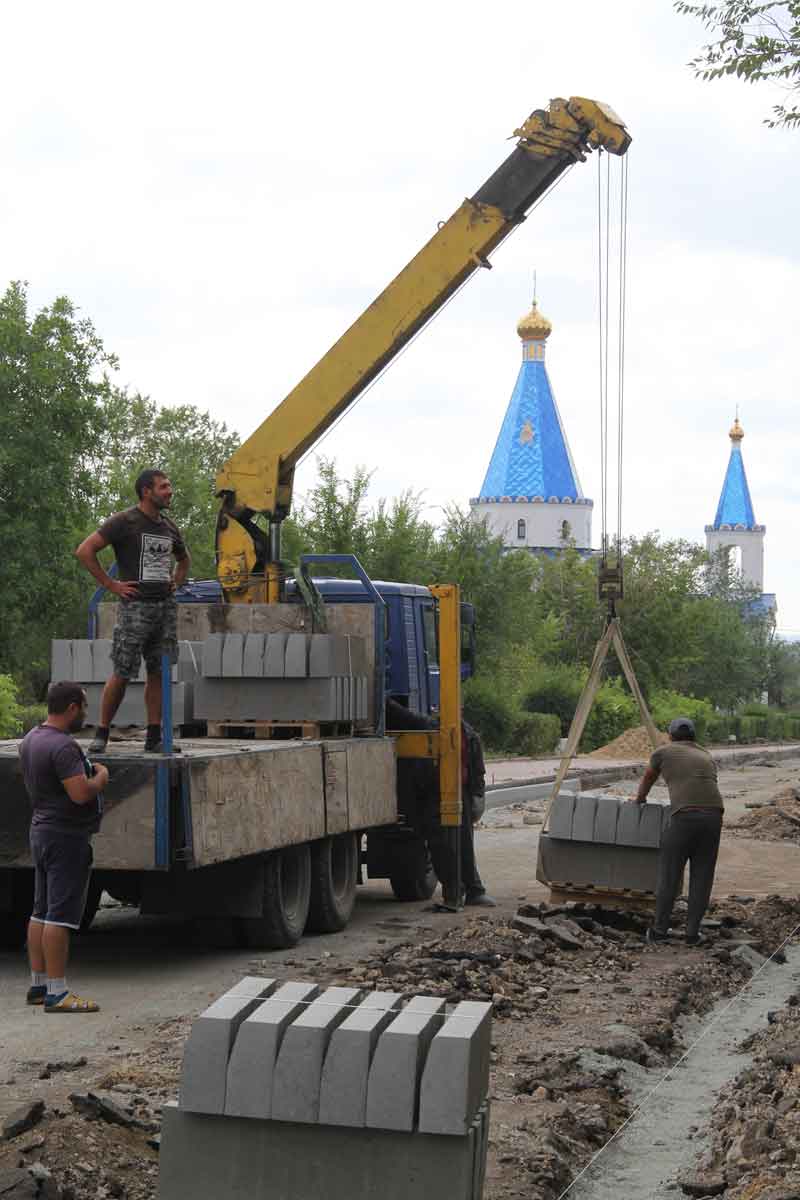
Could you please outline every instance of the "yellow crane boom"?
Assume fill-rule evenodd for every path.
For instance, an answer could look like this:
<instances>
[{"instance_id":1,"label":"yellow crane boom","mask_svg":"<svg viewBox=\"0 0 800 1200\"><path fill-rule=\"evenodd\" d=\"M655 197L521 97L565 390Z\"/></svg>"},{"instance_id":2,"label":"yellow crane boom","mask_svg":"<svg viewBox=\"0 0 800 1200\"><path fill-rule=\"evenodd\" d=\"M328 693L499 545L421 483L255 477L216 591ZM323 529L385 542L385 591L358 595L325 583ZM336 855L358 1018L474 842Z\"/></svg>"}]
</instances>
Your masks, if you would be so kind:
<instances>
[{"instance_id":1,"label":"yellow crane boom","mask_svg":"<svg viewBox=\"0 0 800 1200\"><path fill-rule=\"evenodd\" d=\"M465 200L430 240L231 457L219 473L216 484L221 503L217 529L217 572L226 600L239 603L272 602L279 600L280 524L291 508L294 468L302 456L477 269L490 266L487 258L569 165L594 148L622 156L632 141L622 121L607 105L586 98L553 99L547 109L537 110L515 132L516 148L473 196ZM268 521L269 533L255 520L260 514Z\"/></svg>"}]
</instances>

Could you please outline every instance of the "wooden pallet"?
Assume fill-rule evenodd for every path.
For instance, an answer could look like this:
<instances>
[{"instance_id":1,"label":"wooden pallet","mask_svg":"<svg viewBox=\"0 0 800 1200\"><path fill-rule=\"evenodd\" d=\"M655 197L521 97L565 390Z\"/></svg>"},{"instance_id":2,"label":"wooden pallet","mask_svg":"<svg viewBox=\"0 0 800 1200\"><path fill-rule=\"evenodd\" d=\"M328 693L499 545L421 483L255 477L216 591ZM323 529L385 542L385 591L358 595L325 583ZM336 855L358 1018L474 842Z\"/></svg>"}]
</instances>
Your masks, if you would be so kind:
<instances>
[{"instance_id":1,"label":"wooden pallet","mask_svg":"<svg viewBox=\"0 0 800 1200\"><path fill-rule=\"evenodd\" d=\"M207 736L215 738L252 738L258 740L279 740L292 739L315 740L325 737L352 736L353 727L351 722L325 722L240 720L227 722L207 722Z\"/></svg>"},{"instance_id":2,"label":"wooden pallet","mask_svg":"<svg viewBox=\"0 0 800 1200\"><path fill-rule=\"evenodd\" d=\"M609 889L597 888L590 885L574 886L568 883L550 883L550 904L563 904L569 901L596 905L604 908L651 913L655 907L655 894L651 892L644 892L631 889Z\"/></svg>"}]
</instances>

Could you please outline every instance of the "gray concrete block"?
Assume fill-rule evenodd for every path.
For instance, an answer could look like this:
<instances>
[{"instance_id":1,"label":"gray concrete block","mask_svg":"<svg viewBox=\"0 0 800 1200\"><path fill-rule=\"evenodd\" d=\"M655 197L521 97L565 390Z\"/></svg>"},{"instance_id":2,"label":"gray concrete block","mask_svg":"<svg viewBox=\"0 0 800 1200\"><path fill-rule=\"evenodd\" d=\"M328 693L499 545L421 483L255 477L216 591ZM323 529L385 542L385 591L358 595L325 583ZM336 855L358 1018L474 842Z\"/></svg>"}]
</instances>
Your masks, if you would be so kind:
<instances>
[{"instance_id":1,"label":"gray concrete block","mask_svg":"<svg viewBox=\"0 0 800 1200\"><path fill-rule=\"evenodd\" d=\"M112 643L110 639L96 639L92 644L93 673L95 682L105 683L113 672L112 653Z\"/></svg>"},{"instance_id":2,"label":"gray concrete block","mask_svg":"<svg viewBox=\"0 0 800 1200\"><path fill-rule=\"evenodd\" d=\"M327 634L311 634L309 646L308 671L309 678L326 677L341 673L346 667L337 663L336 643L343 640Z\"/></svg>"},{"instance_id":3,"label":"gray concrete block","mask_svg":"<svg viewBox=\"0 0 800 1200\"><path fill-rule=\"evenodd\" d=\"M293 633L288 635L285 653L285 678L306 678L308 674L308 636L301 633Z\"/></svg>"},{"instance_id":4,"label":"gray concrete block","mask_svg":"<svg viewBox=\"0 0 800 1200\"><path fill-rule=\"evenodd\" d=\"M616 796L602 796L597 798L594 834L594 843L605 844L614 844L617 840L617 827L620 810L624 806Z\"/></svg>"},{"instance_id":5,"label":"gray concrete block","mask_svg":"<svg viewBox=\"0 0 800 1200\"><path fill-rule=\"evenodd\" d=\"M595 823L597 804L596 796L589 794L578 794L575 798L571 836L574 841L594 842Z\"/></svg>"},{"instance_id":6,"label":"gray concrete block","mask_svg":"<svg viewBox=\"0 0 800 1200\"><path fill-rule=\"evenodd\" d=\"M225 634L212 634L203 642L202 661L202 676L212 678L220 678L222 674L222 656L225 639Z\"/></svg>"},{"instance_id":7,"label":"gray concrete block","mask_svg":"<svg viewBox=\"0 0 800 1200\"><path fill-rule=\"evenodd\" d=\"M323 1068L320 1092L319 1113L319 1124L353 1126L364 1126L366 1121L367 1092L370 1068L375 1046L382 1031L393 1020L402 998L401 993L375 992L367 995L361 1003L332 1034Z\"/></svg>"},{"instance_id":8,"label":"gray concrete block","mask_svg":"<svg viewBox=\"0 0 800 1200\"><path fill-rule=\"evenodd\" d=\"M319 1115L320 1091L324 1060L332 1033L350 1014L351 1006L358 1003L360 993L358 989L331 987L305 1008L304 1012L286 1029L275 1067L272 1101L272 1116L274 1120L305 1123L317 1123Z\"/></svg>"},{"instance_id":9,"label":"gray concrete block","mask_svg":"<svg viewBox=\"0 0 800 1200\"><path fill-rule=\"evenodd\" d=\"M381 1034L374 1051L368 1081L365 1124L372 1128L412 1132L416 1127L419 1110L419 1085L430 1043L443 1024L446 1003L440 998L418 996L413 998L405 1008Z\"/></svg>"},{"instance_id":10,"label":"gray concrete block","mask_svg":"<svg viewBox=\"0 0 800 1200\"><path fill-rule=\"evenodd\" d=\"M348 635L346 639L348 646L347 654L348 668L347 674L366 676L372 668L368 657L366 640L361 636Z\"/></svg>"},{"instance_id":11,"label":"gray concrete block","mask_svg":"<svg viewBox=\"0 0 800 1200\"><path fill-rule=\"evenodd\" d=\"M198 679L194 697L194 708L197 719L227 721L245 720L298 721L302 720L324 722L337 720L335 687L332 679L218 679L202 677Z\"/></svg>"},{"instance_id":12,"label":"gray concrete block","mask_svg":"<svg viewBox=\"0 0 800 1200\"><path fill-rule=\"evenodd\" d=\"M578 889L589 887L604 889L630 889L643 892L654 892L656 886L658 853L654 848L637 846L609 845L576 842L553 838L546 834L540 834L536 876L540 882L556 886L571 886Z\"/></svg>"},{"instance_id":13,"label":"gray concrete block","mask_svg":"<svg viewBox=\"0 0 800 1200\"><path fill-rule=\"evenodd\" d=\"M275 1065L285 1030L318 994L318 986L310 983L290 982L282 985L240 1025L228 1064L225 1113L234 1116L265 1119L271 1118Z\"/></svg>"},{"instance_id":14,"label":"gray concrete block","mask_svg":"<svg viewBox=\"0 0 800 1200\"><path fill-rule=\"evenodd\" d=\"M247 677L262 677L264 672L264 657L265 635L261 633L250 633L245 636L243 659L243 675Z\"/></svg>"},{"instance_id":15,"label":"gray concrete block","mask_svg":"<svg viewBox=\"0 0 800 1200\"><path fill-rule=\"evenodd\" d=\"M242 678L243 671L244 635L240 633L229 633L225 637L222 653L222 675L226 678Z\"/></svg>"},{"instance_id":16,"label":"gray concrete block","mask_svg":"<svg viewBox=\"0 0 800 1200\"><path fill-rule=\"evenodd\" d=\"M469 1131L480 1106L485 1100L488 1091L491 1039L491 1003L463 1000L431 1041L420 1087L419 1132L465 1136Z\"/></svg>"},{"instance_id":17,"label":"gray concrete block","mask_svg":"<svg viewBox=\"0 0 800 1200\"><path fill-rule=\"evenodd\" d=\"M223 1114L225 1110L228 1060L239 1027L259 1003L274 990L275 981L264 979L260 997L251 994L226 993L194 1020L184 1051L180 1088L180 1106L186 1111Z\"/></svg>"},{"instance_id":18,"label":"gray concrete block","mask_svg":"<svg viewBox=\"0 0 800 1200\"><path fill-rule=\"evenodd\" d=\"M276 980L258 976L244 976L230 989L224 994L228 997L238 996L262 999L266 996L274 993L274 988L278 986ZM266 988L271 988L270 992L265 991Z\"/></svg>"},{"instance_id":19,"label":"gray concrete block","mask_svg":"<svg viewBox=\"0 0 800 1200\"><path fill-rule=\"evenodd\" d=\"M568 793L560 792L553 802L550 811L548 830L549 835L554 838L570 839L572 835L573 814L575 809L576 797L574 793Z\"/></svg>"},{"instance_id":20,"label":"gray concrete block","mask_svg":"<svg viewBox=\"0 0 800 1200\"><path fill-rule=\"evenodd\" d=\"M92 641L77 639L73 640L73 667L75 682L88 683L94 681L94 670L92 650Z\"/></svg>"},{"instance_id":21,"label":"gray concrete block","mask_svg":"<svg viewBox=\"0 0 800 1200\"><path fill-rule=\"evenodd\" d=\"M51 682L71 681L75 679L73 666L72 639L53 639L51 643Z\"/></svg>"},{"instance_id":22,"label":"gray concrete block","mask_svg":"<svg viewBox=\"0 0 800 1200\"><path fill-rule=\"evenodd\" d=\"M646 803L641 806L641 817L639 831L639 845L656 848L660 845L663 819L663 810L661 805Z\"/></svg>"},{"instance_id":23,"label":"gray concrete block","mask_svg":"<svg viewBox=\"0 0 800 1200\"><path fill-rule=\"evenodd\" d=\"M285 678L285 653L288 634L279 632L267 634L266 642L263 673L265 677L274 678Z\"/></svg>"},{"instance_id":24,"label":"gray concrete block","mask_svg":"<svg viewBox=\"0 0 800 1200\"><path fill-rule=\"evenodd\" d=\"M619 808L616 836L616 844L623 846L639 846L639 830L641 819L641 805L631 802L623 802Z\"/></svg>"},{"instance_id":25,"label":"gray concrete block","mask_svg":"<svg viewBox=\"0 0 800 1200\"><path fill-rule=\"evenodd\" d=\"M481 1113L464 1138L366 1129L302 1125L188 1113L168 1104L163 1110L158 1189L159 1200L313 1200L441 1200L480 1200L487 1120Z\"/></svg>"},{"instance_id":26,"label":"gray concrete block","mask_svg":"<svg viewBox=\"0 0 800 1200\"><path fill-rule=\"evenodd\" d=\"M143 727L146 723L146 714L144 700L144 683L138 679L129 682L125 695L115 716L113 725L118 728L129 726ZM193 699L193 689L191 684L183 683L172 683L172 715L173 727L188 724L194 720ZM88 700L87 715L87 724L94 725L99 721L101 699L104 687L102 683L90 683L85 685Z\"/></svg>"}]
</instances>

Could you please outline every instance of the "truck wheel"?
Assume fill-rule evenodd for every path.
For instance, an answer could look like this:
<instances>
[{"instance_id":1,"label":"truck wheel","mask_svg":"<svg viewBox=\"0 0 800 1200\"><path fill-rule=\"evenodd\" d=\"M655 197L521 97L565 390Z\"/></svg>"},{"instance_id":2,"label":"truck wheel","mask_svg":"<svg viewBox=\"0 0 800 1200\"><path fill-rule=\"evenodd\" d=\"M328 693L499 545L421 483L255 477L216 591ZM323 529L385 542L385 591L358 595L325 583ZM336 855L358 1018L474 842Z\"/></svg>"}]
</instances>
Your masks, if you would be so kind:
<instances>
[{"instance_id":1,"label":"truck wheel","mask_svg":"<svg viewBox=\"0 0 800 1200\"><path fill-rule=\"evenodd\" d=\"M352 914L355 901L360 862L359 835L352 833L346 833L326 838L311 844L311 901L306 929L311 932L324 933L337 932L346 926Z\"/></svg>"},{"instance_id":2,"label":"truck wheel","mask_svg":"<svg viewBox=\"0 0 800 1200\"><path fill-rule=\"evenodd\" d=\"M16 950L22 946L26 937L29 913L15 912L0 913L0 948Z\"/></svg>"},{"instance_id":3,"label":"truck wheel","mask_svg":"<svg viewBox=\"0 0 800 1200\"><path fill-rule=\"evenodd\" d=\"M436 888L438 879L433 867L427 844L421 840L398 842L392 849L392 867L390 875L390 883L397 899L403 901L417 901L431 899Z\"/></svg>"},{"instance_id":4,"label":"truck wheel","mask_svg":"<svg viewBox=\"0 0 800 1200\"><path fill-rule=\"evenodd\" d=\"M242 918L242 930L245 943L249 947L278 949L292 947L300 940L308 918L311 889L311 861L310 848L307 844L292 846L267 854L264 858L264 890L263 915L259 918Z\"/></svg>"},{"instance_id":5,"label":"truck wheel","mask_svg":"<svg viewBox=\"0 0 800 1200\"><path fill-rule=\"evenodd\" d=\"M90 878L85 906L80 925L80 932L84 933L88 931L95 917L99 907L103 889L101 882L93 874Z\"/></svg>"}]
</instances>

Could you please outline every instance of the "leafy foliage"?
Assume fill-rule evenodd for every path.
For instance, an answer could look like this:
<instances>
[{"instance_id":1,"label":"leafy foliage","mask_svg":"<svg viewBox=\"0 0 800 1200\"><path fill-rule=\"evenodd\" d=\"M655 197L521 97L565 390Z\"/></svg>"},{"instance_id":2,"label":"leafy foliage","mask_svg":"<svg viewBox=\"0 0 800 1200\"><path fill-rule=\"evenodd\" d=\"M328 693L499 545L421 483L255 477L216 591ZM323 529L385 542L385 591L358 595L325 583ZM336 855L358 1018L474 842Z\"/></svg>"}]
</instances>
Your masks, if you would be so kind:
<instances>
[{"instance_id":1,"label":"leafy foliage","mask_svg":"<svg viewBox=\"0 0 800 1200\"><path fill-rule=\"evenodd\" d=\"M14 679L8 675L0 675L0 737L7 738L16 736L20 729L22 711L18 702L18 690Z\"/></svg>"},{"instance_id":2,"label":"leafy foliage","mask_svg":"<svg viewBox=\"0 0 800 1200\"><path fill-rule=\"evenodd\" d=\"M3 413L3 437L0 443L0 538L5 549L0 570L0 593L3 597L3 620L0 626L0 666L20 674L48 661L50 638L68 634L76 625L86 584L72 552L91 519L95 490L92 464L101 453L106 426L105 405L112 392L107 372L117 365L113 356L106 352L90 321L79 317L72 303L62 296L31 318L24 284L12 283L0 300L0 409Z\"/></svg>"},{"instance_id":3,"label":"leafy foliage","mask_svg":"<svg viewBox=\"0 0 800 1200\"><path fill-rule=\"evenodd\" d=\"M784 0L778 3L753 0L725 0L721 3L689 3L684 0L676 0L675 7L679 13L698 17L717 38L702 48L701 54L690 63L698 77L708 81L733 75L750 82L766 81L783 85L791 92L800 91L800 0ZM773 107L773 117L764 121L770 128L794 126L800 123L800 107L780 104Z\"/></svg>"}]
</instances>

